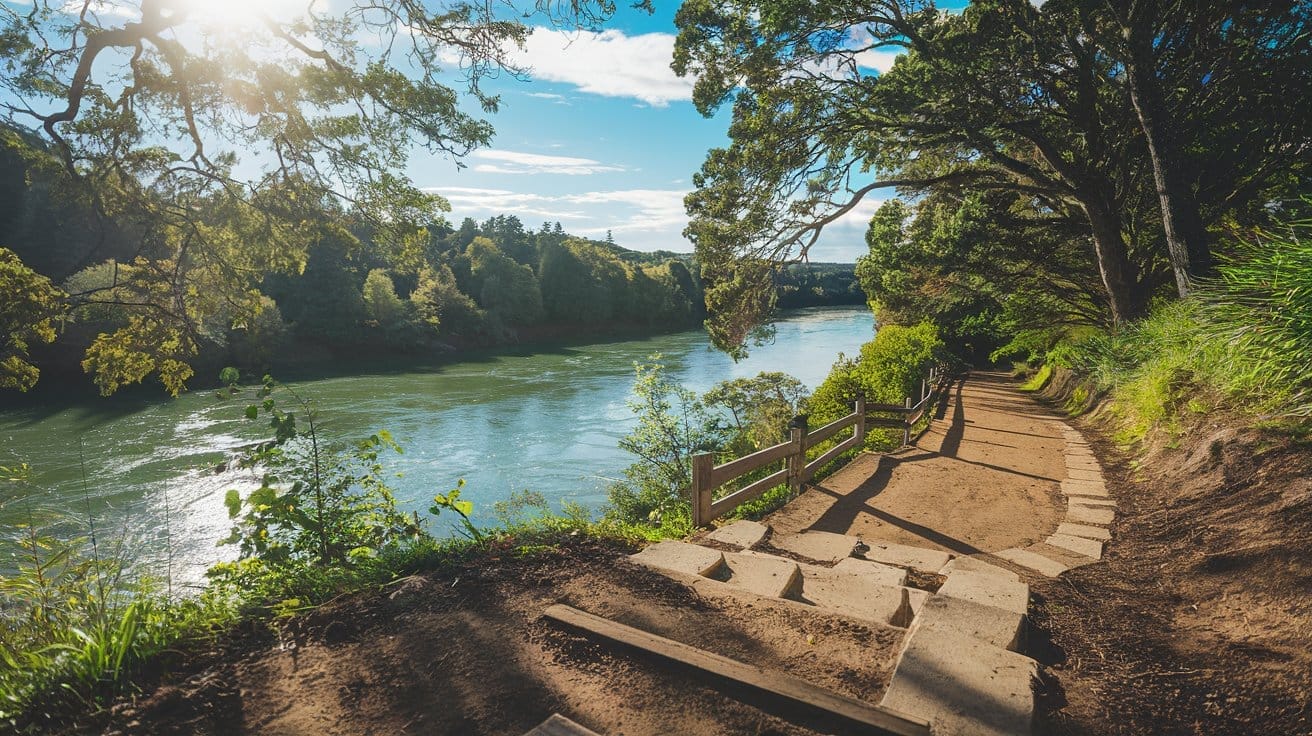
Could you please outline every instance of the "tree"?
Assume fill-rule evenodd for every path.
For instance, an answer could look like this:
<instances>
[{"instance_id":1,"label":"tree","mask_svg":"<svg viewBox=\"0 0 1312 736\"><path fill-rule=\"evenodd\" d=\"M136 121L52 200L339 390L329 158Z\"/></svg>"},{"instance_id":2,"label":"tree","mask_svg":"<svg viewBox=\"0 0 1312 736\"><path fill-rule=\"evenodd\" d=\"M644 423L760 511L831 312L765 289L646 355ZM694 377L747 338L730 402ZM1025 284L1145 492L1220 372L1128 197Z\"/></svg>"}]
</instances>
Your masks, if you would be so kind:
<instances>
[{"instance_id":1,"label":"tree","mask_svg":"<svg viewBox=\"0 0 1312 736\"><path fill-rule=\"evenodd\" d=\"M768 278L773 264L803 259L822 231L880 188L897 187L910 198L934 191L1006 192L1029 201L1032 213L1051 216L1056 227L1080 220L1108 305L1107 321L1121 323L1143 314L1150 299L1172 276L1158 202L1150 182L1150 158L1139 140L1142 127L1123 77L1124 60L1104 39L1111 22L1102 3L1054 0L1037 7L1026 0L980 0L958 14L939 12L930 1L883 0L862 6L693 0L679 10L674 69L697 77L693 100L706 115L732 100L731 146L710 152L688 198L689 228L707 283L712 335L721 345L737 345L773 306ZM1189 185L1215 202L1214 217L1242 210L1253 196L1264 197L1307 141L1306 113L1294 103L1268 104L1260 109L1176 106L1172 129L1191 139L1179 148L1192 150L1233 124L1261 131L1268 113L1277 112L1280 153L1265 152L1254 136L1236 138L1247 157L1226 174L1195 169ZM1182 87L1233 100L1257 72L1258 65L1234 65L1244 73L1212 77L1196 55L1188 65L1157 52L1155 71L1160 89ZM1273 44L1240 30L1230 46L1248 48L1248 57L1280 62L1296 70L1260 86L1300 100L1308 82L1306 44ZM1288 23L1289 40L1303 36L1308 8L1289 3L1266 15L1268 31ZM1209 20L1212 4L1177 4L1177 19ZM877 74L870 67L871 54L901 54L891 69ZM1294 177L1307 166L1294 161ZM1207 189L1218 178L1220 192Z\"/></svg>"},{"instance_id":2,"label":"tree","mask_svg":"<svg viewBox=\"0 0 1312 736\"><path fill-rule=\"evenodd\" d=\"M350 218L371 225L374 242L387 245L398 258L412 257L425 240L420 224L437 220L447 203L418 189L401 174L415 144L456 160L490 138L491 126L464 110L495 111L499 100L481 90L480 82L488 73L517 70L507 56L529 33L524 19L492 2L457 3L434 12L417 0L364 0L283 11L248 1L234 6L179 0L144 0L121 15L92 0L35 0L25 5L0 4L0 52L11 71L0 79L5 123L35 126L50 147L52 171L100 218L137 233L132 254L105 253L101 242L57 279L112 256L138 267L138 301L128 325L95 345L86 365L97 372L132 363L119 379L167 369L169 390L177 391L204 324L222 304L239 321L260 311L254 286L268 272L301 270L316 234L309 221ZM522 16L594 26L614 9L610 2L560 4L538 0ZM111 377L100 383L110 391L122 382ZM462 91L445 80L462 79Z\"/></svg>"},{"instance_id":3,"label":"tree","mask_svg":"<svg viewBox=\"0 0 1312 736\"><path fill-rule=\"evenodd\" d=\"M26 267L13 252L6 248L0 248L0 291L4 296L3 304L0 308L0 388L10 388L26 391L37 382L38 370L29 360L29 350L32 341L48 343L55 339L55 320L60 311L60 304L64 295L50 280Z\"/></svg>"},{"instance_id":4,"label":"tree","mask_svg":"<svg viewBox=\"0 0 1312 736\"><path fill-rule=\"evenodd\" d=\"M363 302L366 314L379 325L386 328L396 326L405 318L406 310L405 303L397 296L391 277L385 269L372 269L367 275L362 291Z\"/></svg>"}]
</instances>

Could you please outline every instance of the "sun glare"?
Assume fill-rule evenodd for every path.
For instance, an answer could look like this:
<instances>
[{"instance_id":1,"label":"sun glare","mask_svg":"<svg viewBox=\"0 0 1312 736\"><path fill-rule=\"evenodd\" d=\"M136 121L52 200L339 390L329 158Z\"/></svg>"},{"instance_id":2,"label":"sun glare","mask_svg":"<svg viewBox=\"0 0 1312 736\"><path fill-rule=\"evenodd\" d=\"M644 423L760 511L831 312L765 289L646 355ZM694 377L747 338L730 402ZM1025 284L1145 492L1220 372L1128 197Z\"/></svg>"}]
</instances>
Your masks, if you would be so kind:
<instances>
[{"instance_id":1,"label":"sun glare","mask_svg":"<svg viewBox=\"0 0 1312 736\"><path fill-rule=\"evenodd\" d=\"M310 4L303 0L186 0L187 5L196 19L207 25L231 31L253 28L261 24L263 16L282 22L292 20L304 16Z\"/></svg>"}]
</instances>

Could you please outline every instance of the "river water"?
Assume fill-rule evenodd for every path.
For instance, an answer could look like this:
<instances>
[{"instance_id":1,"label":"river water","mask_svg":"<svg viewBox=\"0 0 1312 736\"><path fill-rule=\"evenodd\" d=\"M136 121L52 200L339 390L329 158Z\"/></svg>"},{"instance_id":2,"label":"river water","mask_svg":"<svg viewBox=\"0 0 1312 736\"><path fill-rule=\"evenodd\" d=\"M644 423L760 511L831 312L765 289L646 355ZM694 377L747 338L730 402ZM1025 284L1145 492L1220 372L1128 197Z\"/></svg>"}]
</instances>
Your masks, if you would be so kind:
<instances>
[{"instance_id":1,"label":"river water","mask_svg":"<svg viewBox=\"0 0 1312 736\"><path fill-rule=\"evenodd\" d=\"M463 497L474 502L476 523L493 523L493 503L523 488L543 493L557 509L564 499L598 509L605 503L607 485L634 459L616 446L635 421L627 405L633 381L633 364L659 352L670 376L699 393L721 380L771 371L788 372L813 389L822 381L840 351L852 356L873 334L872 314L865 308L830 308L792 311L777 322L775 342L756 348L739 364L710 347L705 333L698 330L634 340L487 354L470 361L290 382L297 392L315 401L325 434L349 440L387 428L405 450L386 459L389 472L402 474L391 482L404 509L425 512L434 493L450 490L461 477L467 481ZM26 462L32 467L32 481L26 492L0 497L0 532L10 539L21 524L57 517L93 518L101 539L125 540L131 557L176 580L197 580L208 565L234 552L214 545L230 528L222 498L226 489L249 485L251 477L236 470L215 470L242 446L262 437L261 426L242 417L245 401L219 402L210 391L198 391L173 400L101 401L0 410L0 466ZM13 568L9 560L0 559L0 572Z\"/></svg>"}]
</instances>

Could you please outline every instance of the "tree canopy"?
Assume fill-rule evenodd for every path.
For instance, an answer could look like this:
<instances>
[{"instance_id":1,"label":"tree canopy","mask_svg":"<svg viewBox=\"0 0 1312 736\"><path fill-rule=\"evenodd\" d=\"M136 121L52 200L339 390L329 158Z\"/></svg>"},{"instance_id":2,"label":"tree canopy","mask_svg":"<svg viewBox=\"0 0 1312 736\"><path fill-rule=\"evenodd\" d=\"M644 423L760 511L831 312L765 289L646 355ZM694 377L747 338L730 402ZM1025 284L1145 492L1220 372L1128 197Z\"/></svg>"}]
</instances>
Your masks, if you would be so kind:
<instances>
[{"instance_id":1,"label":"tree canopy","mask_svg":"<svg viewBox=\"0 0 1312 736\"><path fill-rule=\"evenodd\" d=\"M213 320L241 321L260 313L259 279L271 271L297 273L305 268L313 244L363 227L394 262L415 264L426 240L423 225L438 221L447 203L418 189L401 174L415 146L454 161L491 138L492 126L468 109L494 113L499 101L479 86L488 73L520 73L508 56L528 34L527 18L592 26L615 10L611 0L571 3L540 0L515 8L492 2L459 2L433 9L418 0L373 0L330 4L245 1L219 4L192 0L92 1L35 0L25 5L0 4L0 101L9 149L18 150L37 181L58 191L60 200L88 214L82 251L62 265L57 280L110 258L130 266L134 281L113 298L132 314L116 331L104 334L88 353L88 369L119 373L101 382L106 389L159 371L174 392L190 372L187 364ZM107 290L68 295L70 309L103 301Z\"/></svg>"},{"instance_id":2,"label":"tree canopy","mask_svg":"<svg viewBox=\"0 0 1312 736\"><path fill-rule=\"evenodd\" d=\"M1142 316L1152 298L1173 284L1179 294L1210 268L1215 229L1262 221L1270 206L1307 186L1309 109L1302 101L1312 89L1312 47L1306 41L1312 9L1308 3L1194 3L1148 0L1127 2L978 0L959 13L941 12L931 1L887 0L862 4L689 0L679 10L674 69L697 78L693 100L704 114L732 104L731 144L709 153L686 202L712 314L712 335L724 346L738 345L774 305L768 275L777 264L803 259L824 229L882 188L893 187L913 201L932 196L991 203L1003 239L1027 230L1081 243L1099 289L1097 322L1118 323ZM1063 270L1074 264L1067 254L1050 263L1042 239L1008 269L1036 259ZM881 73L871 67L896 54L896 62Z\"/></svg>"}]
</instances>

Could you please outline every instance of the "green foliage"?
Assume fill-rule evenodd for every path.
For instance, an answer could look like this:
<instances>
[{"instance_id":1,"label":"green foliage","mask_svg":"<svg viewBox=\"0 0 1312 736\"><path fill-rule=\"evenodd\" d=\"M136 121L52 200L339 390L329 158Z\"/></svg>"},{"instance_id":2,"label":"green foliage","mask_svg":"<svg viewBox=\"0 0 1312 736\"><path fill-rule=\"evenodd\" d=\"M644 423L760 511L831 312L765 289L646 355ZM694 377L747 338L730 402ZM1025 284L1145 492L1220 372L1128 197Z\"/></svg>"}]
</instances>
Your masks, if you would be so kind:
<instances>
[{"instance_id":1,"label":"green foliage","mask_svg":"<svg viewBox=\"0 0 1312 736\"><path fill-rule=\"evenodd\" d=\"M1279 229L1240 242L1227 262L1221 266L1219 279L1198 290L1206 338L1229 345L1224 364L1227 388L1235 395L1255 394L1269 396L1268 411L1287 416L1312 417L1312 219L1295 221Z\"/></svg>"},{"instance_id":2,"label":"green foliage","mask_svg":"<svg viewBox=\"0 0 1312 736\"><path fill-rule=\"evenodd\" d=\"M397 296L392 279L386 269L371 269L368 274L363 285L362 296L366 315L378 325L386 329L395 329L407 318L405 303Z\"/></svg>"},{"instance_id":3,"label":"green foliage","mask_svg":"<svg viewBox=\"0 0 1312 736\"><path fill-rule=\"evenodd\" d=\"M722 432L718 421L696 394L669 379L658 355L652 355L647 363L635 363L635 382L629 406L639 420L634 429L620 440L619 447L637 456L638 461L625 469L625 479L612 485L608 494L613 518L631 522L647 520L660 525L687 526L690 521L688 488L691 480L691 461L694 454L715 451L721 443Z\"/></svg>"},{"instance_id":4,"label":"green foliage","mask_svg":"<svg viewBox=\"0 0 1312 736\"><path fill-rule=\"evenodd\" d=\"M786 426L793 417L803 412L808 393L805 386L793 376L779 372L761 372L756 377L733 379L718 383L701 398L706 406L721 410L729 419L724 433L733 439L720 449L727 454L737 457L780 442Z\"/></svg>"},{"instance_id":5,"label":"green foliage","mask_svg":"<svg viewBox=\"0 0 1312 736\"><path fill-rule=\"evenodd\" d=\"M321 435L317 414L311 402L266 376L255 396L259 403L246 407L247 419L266 418L273 437L248 453L242 464L263 470L260 487L243 497L235 489L227 492L224 503L234 523L230 536L220 543L239 545L242 555L271 567L296 567L311 563L323 566L348 566L377 555L382 547L418 535L417 525L397 510L394 495L384 481L380 455L385 451L402 451L385 430L349 445L331 443ZM290 411L279 405L275 392L288 394L293 404ZM241 571L220 566L214 574L222 575Z\"/></svg>"},{"instance_id":6,"label":"green foliage","mask_svg":"<svg viewBox=\"0 0 1312 736\"><path fill-rule=\"evenodd\" d=\"M458 516L463 533L476 542L483 542L485 538L481 531L472 523L471 516L473 512L473 505L471 501L460 500L460 496L465 484L464 479L459 479L457 487L445 494L435 494L434 503L428 511L435 516L440 515L443 510L450 510Z\"/></svg>"},{"instance_id":7,"label":"green foliage","mask_svg":"<svg viewBox=\"0 0 1312 736\"><path fill-rule=\"evenodd\" d=\"M1312 416L1312 327L1312 239L1306 222L1299 220L1277 234L1268 233L1230 246L1235 255L1221 266L1219 278L1199 285L1193 297L1157 308L1150 317L1116 331L1069 338L1048 352L1049 363L1072 369L1086 377L1093 390L1110 394L1112 410L1120 417L1120 440L1136 442L1158 427L1173 432L1179 417L1199 406L1219 405L1251 412L1263 417L1305 422ZM1082 409L1091 397L1087 393L1073 404Z\"/></svg>"},{"instance_id":8,"label":"green foliage","mask_svg":"<svg viewBox=\"0 0 1312 736\"><path fill-rule=\"evenodd\" d=\"M0 247L0 294L4 294L4 302L0 309L0 387L26 391L36 384L40 371L28 360L31 342L51 343L56 337L55 322L65 310L64 301L65 293L53 285L50 280L27 267L12 250Z\"/></svg>"},{"instance_id":9,"label":"green foliage","mask_svg":"<svg viewBox=\"0 0 1312 736\"><path fill-rule=\"evenodd\" d=\"M921 381L930 367L946 361L947 356L935 326L927 322L913 327L886 325L879 328L874 339L863 346L856 358L840 357L825 380L817 389L810 401L811 417L817 426L837 419L851 412L852 403L860 396L870 403L902 404L904 399L918 394ZM881 432L870 432L872 444L883 439Z\"/></svg>"}]
</instances>

